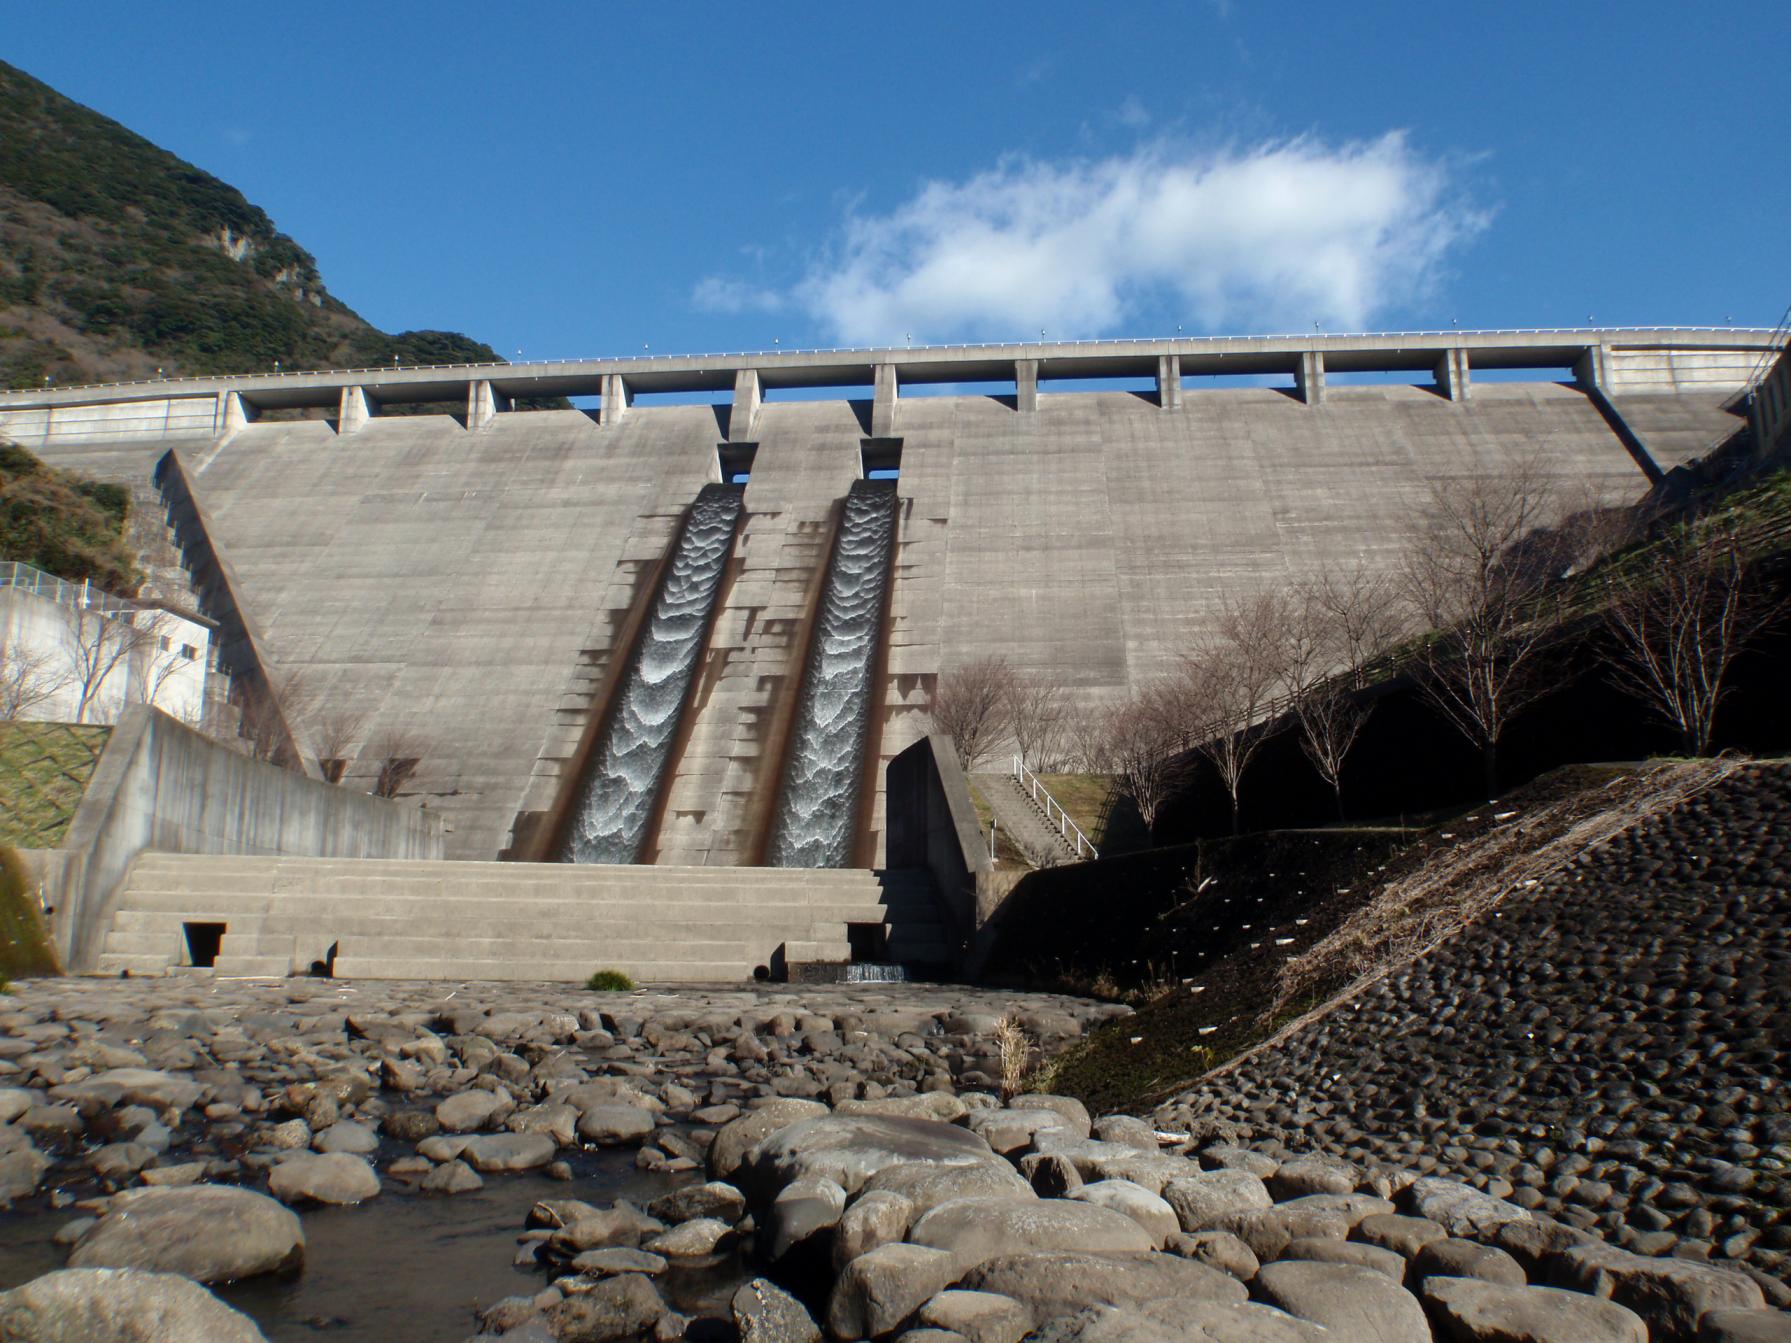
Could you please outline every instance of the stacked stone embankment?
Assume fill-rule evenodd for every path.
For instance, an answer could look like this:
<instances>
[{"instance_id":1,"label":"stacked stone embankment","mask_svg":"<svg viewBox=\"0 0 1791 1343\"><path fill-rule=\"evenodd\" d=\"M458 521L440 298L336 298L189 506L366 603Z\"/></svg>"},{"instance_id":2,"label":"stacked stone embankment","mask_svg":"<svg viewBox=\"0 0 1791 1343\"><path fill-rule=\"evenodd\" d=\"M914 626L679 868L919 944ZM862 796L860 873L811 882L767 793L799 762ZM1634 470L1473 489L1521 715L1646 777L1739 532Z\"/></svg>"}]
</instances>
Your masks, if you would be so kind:
<instances>
[{"instance_id":1,"label":"stacked stone embankment","mask_svg":"<svg viewBox=\"0 0 1791 1343\"><path fill-rule=\"evenodd\" d=\"M1581 855L1557 876L1510 896L1460 934L1160 1108L1157 1122L1173 1125L1196 1115L1242 1124L1258 1139L1442 1174L1635 1252L1685 1262L1730 1261L1762 1277L1783 1279L1791 1267L1791 1034L1791 766L1755 765Z\"/></svg>"},{"instance_id":2,"label":"stacked stone embankment","mask_svg":"<svg viewBox=\"0 0 1791 1343\"><path fill-rule=\"evenodd\" d=\"M1641 1256L1461 1181L1424 1176L1418 1169L1249 1144L1240 1127L1215 1120L1172 1131L1123 1114L1095 1119L1070 1096L995 1094L1004 1061L997 1028L1004 1013L1051 1051L1124 1008L1044 995L1013 997L951 987L783 989L558 997L512 985L269 985L93 981L31 985L0 1014L7 1036L0 1130L8 1198L38 1207L34 1187L54 1182L72 1215L54 1230L70 1265L0 1294L0 1329L26 1343L65 1339L69 1319L91 1322L86 1338L139 1338L154 1318L181 1320L193 1335L255 1342L262 1333L199 1286L304 1269L305 1229L287 1208L357 1204L407 1186L447 1197L523 1169L561 1177L567 1196L537 1201L519 1229L517 1263L543 1273L537 1289L489 1304L467 1323L480 1340L899 1340L932 1343L1218 1340L1223 1343L1665 1340L1742 1343L1788 1336L1763 1284L1732 1267ZM586 1147L636 1148L636 1163L676 1181L649 1205L591 1199L566 1158ZM701 1296L679 1295L693 1272L712 1275Z\"/></svg>"}]
</instances>

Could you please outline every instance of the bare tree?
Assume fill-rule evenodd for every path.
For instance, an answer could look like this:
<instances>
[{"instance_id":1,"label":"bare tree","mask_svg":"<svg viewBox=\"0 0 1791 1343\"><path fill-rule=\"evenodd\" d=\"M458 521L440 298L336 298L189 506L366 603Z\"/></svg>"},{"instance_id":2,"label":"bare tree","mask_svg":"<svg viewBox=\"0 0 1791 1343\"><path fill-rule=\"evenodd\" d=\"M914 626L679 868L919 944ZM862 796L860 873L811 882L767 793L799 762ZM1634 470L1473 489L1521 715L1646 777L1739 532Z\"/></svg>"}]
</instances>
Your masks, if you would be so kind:
<instances>
[{"instance_id":1,"label":"bare tree","mask_svg":"<svg viewBox=\"0 0 1791 1343\"><path fill-rule=\"evenodd\" d=\"M370 758L377 771L373 795L383 798L394 798L413 775L426 751L426 742L420 734L405 728L386 728L375 734L364 751L364 758Z\"/></svg>"},{"instance_id":2,"label":"bare tree","mask_svg":"<svg viewBox=\"0 0 1791 1343\"><path fill-rule=\"evenodd\" d=\"M75 722L84 723L111 677L122 666L127 667L130 659L140 646L140 633L132 623L130 611L107 611L98 603L87 602L69 609L63 637L63 647L68 674L67 683L75 687L77 694Z\"/></svg>"},{"instance_id":3,"label":"bare tree","mask_svg":"<svg viewBox=\"0 0 1791 1343\"><path fill-rule=\"evenodd\" d=\"M302 672L295 672L282 677L272 675L242 678L237 687L240 738L252 758L299 770L303 767L290 724L300 719L311 701L308 683Z\"/></svg>"},{"instance_id":4,"label":"bare tree","mask_svg":"<svg viewBox=\"0 0 1791 1343\"><path fill-rule=\"evenodd\" d=\"M1700 535L1689 530L1665 545L1656 563L1646 568L1632 568L1607 580L1605 620L1622 656L1613 670L1614 682L1677 731L1686 754L1700 756L1709 754L1716 711L1728 692L1727 677L1735 658L1783 613L1761 588L1752 582L1738 537L1730 530Z\"/></svg>"},{"instance_id":5,"label":"bare tree","mask_svg":"<svg viewBox=\"0 0 1791 1343\"><path fill-rule=\"evenodd\" d=\"M320 708L312 715L314 736L317 746L319 768L326 782L339 784L349 764L350 750L364 730L367 719L366 711L348 706L331 704Z\"/></svg>"},{"instance_id":6,"label":"bare tree","mask_svg":"<svg viewBox=\"0 0 1791 1343\"><path fill-rule=\"evenodd\" d=\"M1062 722L1063 748L1068 762L1075 768L1088 773L1106 774L1114 771L1108 748L1108 726L1109 708L1099 704L1083 702L1067 709Z\"/></svg>"},{"instance_id":7,"label":"bare tree","mask_svg":"<svg viewBox=\"0 0 1791 1343\"><path fill-rule=\"evenodd\" d=\"M951 740L961 768L971 771L1009 727L1006 712L1015 675L1006 660L999 657L987 657L958 666L938 677L930 712L936 728Z\"/></svg>"},{"instance_id":8,"label":"bare tree","mask_svg":"<svg viewBox=\"0 0 1791 1343\"><path fill-rule=\"evenodd\" d=\"M0 646L0 721L11 721L23 717L26 711L52 698L67 682L55 667L55 659L49 654L14 641Z\"/></svg>"},{"instance_id":9,"label":"bare tree","mask_svg":"<svg viewBox=\"0 0 1791 1343\"><path fill-rule=\"evenodd\" d=\"M1293 622L1288 632L1286 684L1299 728L1301 749L1318 774L1333 789L1339 821L1346 818L1340 778L1344 764L1359 737L1371 708L1357 692L1366 678L1365 668L1385 651L1396 627L1392 608L1395 596L1391 583L1359 568L1336 579L1329 575L1306 589L1293 605Z\"/></svg>"},{"instance_id":10,"label":"bare tree","mask_svg":"<svg viewBox=\"0 0 1791 1343\"><path fill-rule=\"evenodd\" d=\"M1115 776L1122 793L1131 799L1148 831L1153 832L1162 806L1186 785L1191 772L1191 758L1184 744L1185 732L1179 718L1179 689L1160 683L1129 701L1109 707L1104 716L1104 731L1100 753Z\"/></svg>"},{"instance_id":11,"label":"bare tree","mask_svg":"<svg viewBox=\"0 0 1791 1343\"><path fill-rule=\"evenodd\" d=\"M1363 560L1346 569L1329 570L1302 593L1302 603L1316 617L1328 617L1332 627L1329 633L1330 651L1349 669L1352 683L1359 688L1366 685L1372 664L1392 647L1402 631L1399 585L1392 576L1369 568Z\"/></svg>"},{"instance_id":12,"label":"bare tree","mask_svg":"<svg viewBox=\"0 0 1791 1343\"><path fill-rule=\"evenodd\" d=\"M132 621L134 631L130 691L133 698L145 704L155 705L163 690L178 672L190 661L183 649L174 643L175 621L166 611L144 609L136 612Z\"/></svg>"},{"instance_id":13,"label":"bare tree","mask_svg":"<svg viewBox=\"0 0 1791 1343\"><path fill-rule=\"evenodd\" d=\"M1292 604L1281 595L1263 594L1236 605L1226 603L1212 637L1185 661L1183 679L1190 702L1197 708L1191 719L1196 724L1195 747L1214 766L1230 799L1232 834L1240 832L1241 778L1272 732L1273 722L1265 721L1278 691L1284 688L1292 659L1292 634L1297 624Z\"/></svg>"},{"instance_id":14,"label":"bare tree","mask_svg":"<svg viewBox=\"0 0 1791 1343\"><path fill-rule=\"evenodd\" d=\"M1412 609L1431 629L1418 650L1415 668L1417 684L1437 710L1480 751L1487 797L1497 792L1497 749L1512 718L1550 690L1540 654L1557 625L1547 597L1563 566L1559 537L1538 531L1550 513L1550 491L1538 470L1531 464L1433 491L1423 528L1406 555L1405 588Z\"/></svg>"},{"instance_id":15,"label":"bare tree","mask_svg":"<svg viewBox=\"0 0 1791 1343\"><path fill-rule=\"evenodd\" d=\"M1007 689L1005 715L1022 757L1034 771L1048 771L1061 763L1068 707L1066 694L1060 685L1033 674L1014 674Z\"/></svg>"}]
</instances>

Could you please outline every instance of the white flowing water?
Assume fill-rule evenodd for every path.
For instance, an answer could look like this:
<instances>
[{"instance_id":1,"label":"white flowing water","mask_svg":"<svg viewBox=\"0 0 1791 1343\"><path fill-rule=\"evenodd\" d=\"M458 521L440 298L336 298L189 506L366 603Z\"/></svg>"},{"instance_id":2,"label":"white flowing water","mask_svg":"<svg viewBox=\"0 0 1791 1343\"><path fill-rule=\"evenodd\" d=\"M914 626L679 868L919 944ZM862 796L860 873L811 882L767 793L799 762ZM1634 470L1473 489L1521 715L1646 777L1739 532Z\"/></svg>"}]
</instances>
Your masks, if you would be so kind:
<instances>
[{"instance_id":1,"label":"white flowing water","mask_svg":"<svg viewBox=\"0 0 1791 1343\"><path fill-rule=\"evenodd\" d=\"M744 498L740 486L708 485L699 493L681 532L612 713L580 795L563 860L582 863L636 863L659 794L682 712L707 636Z\"/></svg>"},{"instance_id":2,"label":"white flowing water","mask_svg":"<svg viewBox=\"0 0 1791 1343\"><path fill-rule=\"evenodd\" d=\"M844 506L801 689L788 764L782 786L768 858L769 866L813 868L846 866L851 860L869 719L871 683L881 636L881 619L896 528L897 497L893 480L854 482Z\"/></svg>"}]
</instances>

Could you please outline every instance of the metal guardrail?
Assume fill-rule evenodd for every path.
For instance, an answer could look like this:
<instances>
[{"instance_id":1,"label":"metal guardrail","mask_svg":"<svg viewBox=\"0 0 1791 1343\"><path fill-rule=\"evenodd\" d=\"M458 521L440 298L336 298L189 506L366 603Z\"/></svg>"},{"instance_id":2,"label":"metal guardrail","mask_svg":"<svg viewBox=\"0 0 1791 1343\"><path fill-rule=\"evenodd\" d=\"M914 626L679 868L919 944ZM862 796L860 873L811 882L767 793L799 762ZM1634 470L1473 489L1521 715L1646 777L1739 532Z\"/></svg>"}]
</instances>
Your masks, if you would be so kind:
<instances>
[{"instance_id":1,"label":"metal guardrail","mask_svg":"<svg viewBox=\"0 0 1791 1343\"><path fill-rule=\"evenodd\" d=\"M1012 757L1013 769L1012 776L1021 787L1029 789L1033 802L1042 808L1048 823L1055 819L1062 837L1067 841L1073 833L1077 859L1082 859L1085 848L1090 858L1099 859L1098 850L1050 793L1036 774L1027 767L1019 753Z\"/></svg>"},{"instance_id":2,"label":"metal guardrail","mask_svg":"<svg viewBox=\"0 0 1791 1343\"><path fill-rule=\"evenodd\" d=\"M77 584L56 577L23 562L0 562L0 589L16 589L77 609L97 608L108 617L126 614L145 609L143 604L94 588L86 581Z\"/></svg>"},{"instance_id":3,"label":"metal guardrail","mask_svg":"<svg viewBox=\"0 0 1791 1343\"><path fill-rule=\"evenodd\" d=\"M783 357L904 355L951 350L1035 349L1068 347L1091 348L1173 344L1196 345L1249 341L1317 342L1416 338L1457 340L1479 336L1620 335L1626 333L1721 333L1729 335L1769 334L1766 328L1719 326L1667 326L1638 327L1460 328L1401 331L1284 333L1252 335L1187 335L1030 341L971 342L945 345L782 348L724 352L665 352L583 358L412 365L389 364L342 369L291 370L279 368L253 372L169 378L148 378L85 384L51 385L51 390L79 391L185 383L214 383L269 378L294 379L362 373L449 373L479 370L516 372L541 365L633 363L669 359L728 361ZM18 392L44 389L13 389Z\"/></svg>"}]
</instances>

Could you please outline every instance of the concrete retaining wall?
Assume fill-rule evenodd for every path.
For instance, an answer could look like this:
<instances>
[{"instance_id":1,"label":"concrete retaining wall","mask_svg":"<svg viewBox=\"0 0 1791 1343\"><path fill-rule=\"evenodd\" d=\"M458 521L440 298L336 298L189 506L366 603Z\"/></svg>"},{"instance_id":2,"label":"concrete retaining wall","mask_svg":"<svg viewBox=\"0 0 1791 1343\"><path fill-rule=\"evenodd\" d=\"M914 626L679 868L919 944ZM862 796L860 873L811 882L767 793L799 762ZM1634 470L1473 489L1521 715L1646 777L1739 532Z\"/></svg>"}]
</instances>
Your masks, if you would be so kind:
<instances>
[{"instance_id":1,"label":"concrete retaining wall","mask_svg":"<svg viewBox=\"0 0 1791 1343\"><path fill-rule=\"evenodd\" d=\"M50 445L76 447L89 442L158 441L175 436L208 436L215 430L218 398L212 395L97 404L0 409L0 436L33 451Z\"/></svg>"},{"instance_id":2,"label":"concrete retaining wall","mask_svg":"<svg viewBox=\"0 0 1791 1343\"><path fill-rule=\"evenodd\" d=\"M60 863L43 865L44 900L52 908L51 930L63 965L79 972L94 965L115 897L134 859L145 850L181 853L262 854L331 857L437 858L444 852L441 819L412 807L317 782L235 753L161 713L140 705L129 708L114 730L63 843Z\"/></svg>"},{"instance_id":3,"label":"concrete retaining wall","mask_svg":"<svg viewBox=\"0 0 1791 1343\"><path fill-rule=\"evenodd\" d=\"M980 934L994 912L993 867L986 852L966 780L948 740L937 733L924 736L889 761L886 773L888 866L928 870L950 929L966 957L973 958L980 952Z\"/></svg>"}]
</instances>

